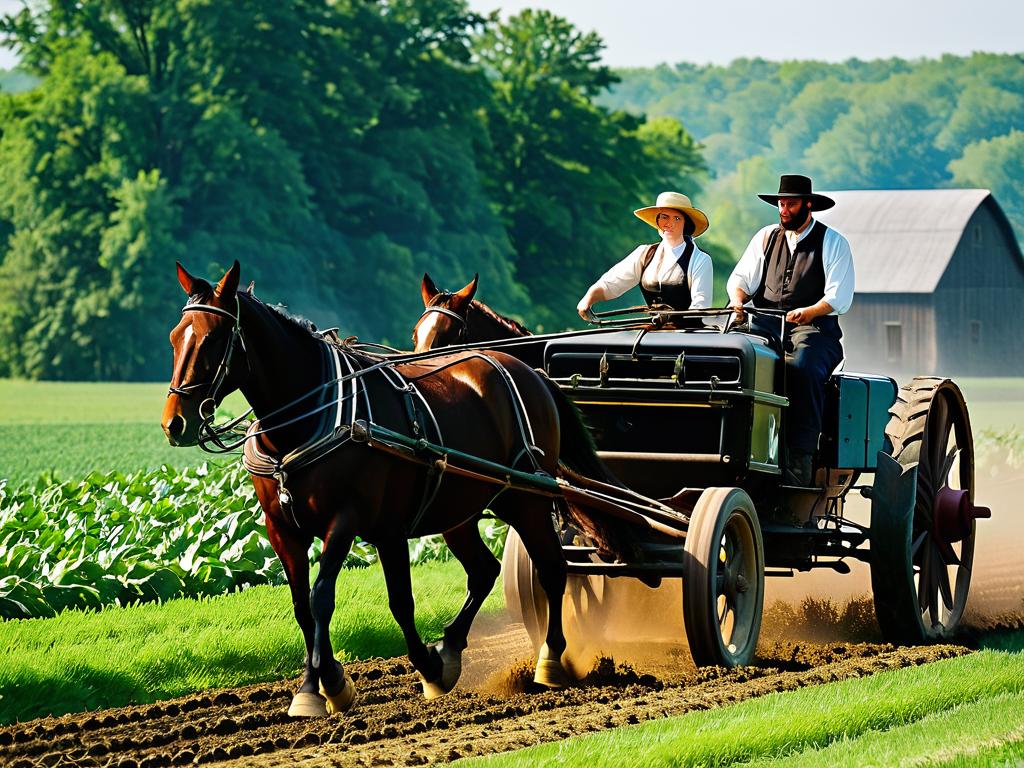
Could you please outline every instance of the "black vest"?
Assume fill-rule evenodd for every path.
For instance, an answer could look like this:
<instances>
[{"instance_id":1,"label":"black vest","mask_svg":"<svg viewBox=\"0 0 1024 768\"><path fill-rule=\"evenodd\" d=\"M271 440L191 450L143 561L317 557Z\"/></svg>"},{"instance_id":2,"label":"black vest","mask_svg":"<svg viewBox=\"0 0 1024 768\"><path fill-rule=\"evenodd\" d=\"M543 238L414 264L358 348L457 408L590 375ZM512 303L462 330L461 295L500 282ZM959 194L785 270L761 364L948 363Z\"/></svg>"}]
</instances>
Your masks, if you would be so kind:
<instances>
[{"instance_id":1,"label":"black vest","mask_svg":"<svg viewBox=\"0 0 1024 768\"><path fill-rule=\"evenodd\" d=\"M694 242L689 238L677 262L682 271L682 283L661 284L659 291L651 291L643 286L643 275L652 261L658 247L657 243L651 245L644 258L641 270L640 289L649 307L658 304L667 305L678 311L689 310L691 303L691 297L688 279L688 269L694 249Z\"/></svg>"},{"instance_id":2,"label":"black vest","mask_svg":"<svg viewBox=\"0 0 1024 768\"><path fill-rule=\"evenodd\" d=\"M781 227L776 227L771 233L765 248L765 262L760 286L752 298L755 307L773 309L789 310L811 306L822 300L825 288L825 274L823 256L823 243L828 227L819 221L815 221L810 232L797 243L795 252L791 252L787 240ZM822 330L841 335L836 316L827 315L816 319L811 323Z\"/></svg>"}]
</instances>

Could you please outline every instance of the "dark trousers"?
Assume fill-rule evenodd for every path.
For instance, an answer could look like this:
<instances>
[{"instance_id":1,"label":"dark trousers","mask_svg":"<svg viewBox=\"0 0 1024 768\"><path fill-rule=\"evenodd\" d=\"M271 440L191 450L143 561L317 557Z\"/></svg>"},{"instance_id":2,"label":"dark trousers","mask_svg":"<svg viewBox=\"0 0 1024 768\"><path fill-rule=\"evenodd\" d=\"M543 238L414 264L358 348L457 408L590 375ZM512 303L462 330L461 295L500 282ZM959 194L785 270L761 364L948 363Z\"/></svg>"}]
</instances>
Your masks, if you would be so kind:
<instances>
[{"instance_id":1,"label":"dark trousers","mask_svg":"<svg viewBox=\"0 0 1024 768\"><path fill-rule=\"evenodd\" d=\"M819 318L818 325L803 325L792 328L785 341L786 361L786 393L790 400L787 417L787 446L792 451L812 453L816 450L821 429L825 394L824 386L831 373L843 358L838 322L834 316Z\"/></svg>"}]
</instances>

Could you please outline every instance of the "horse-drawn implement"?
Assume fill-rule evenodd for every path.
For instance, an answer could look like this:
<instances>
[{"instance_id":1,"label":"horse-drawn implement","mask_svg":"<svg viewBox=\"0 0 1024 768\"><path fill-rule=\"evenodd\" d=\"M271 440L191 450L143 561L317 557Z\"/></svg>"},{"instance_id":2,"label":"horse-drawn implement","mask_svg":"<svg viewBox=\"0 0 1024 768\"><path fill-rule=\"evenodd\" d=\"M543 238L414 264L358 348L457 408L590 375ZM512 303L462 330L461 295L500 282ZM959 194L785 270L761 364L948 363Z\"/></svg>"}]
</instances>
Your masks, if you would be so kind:
<instances>
[{"instance_id":1,"label":"horse-drawn implement","mask_svg":"<svg viewBox=\"0 0 1024 768\"><path fill-rule=\"evenodd\" d=\"M563 483L562 493L597 513L626 522L632 535L633 557L612 562L571 526L561 532L569 576L634 577L649 583L662 578L682 578L684 625L695 663L731 666L749 662L755 650L763 604L764 578L823 568L848 573L850 560L869 564L876 614L885 639L898 643L918 643L952 635L962 618L970 585L976 519L990 516L988 509L974 505L974 452L968 411L960 389L949 379L920 376L900 388L890 377L836 372L828 382L825 419L812 488L782 484L787 408L781 312L754 312L749 324L734 325L727 310L671 312L634 308L598 318L608 330L489 342L514 354L519 344L534 358L542 349L544 370L576 404L590 427L603 460L630 491L578 481ZM506 602L520 614L535 643L543 629L543 601L526 552L512 532L503 557ZM426 315L450 304L459 309L431 333L440 340L458 330L473 295L466 288L457 294L424 293ZM603 614L592 580L569 578L570 599L578 611ZM847 495L856 491L871 500L870 524L859 523L843 514ZM601 629L583 615L581 623L593 632Z\"/></svg>"},{"instance_id":2,"label":"horse-drawn implement","mask_svg":"<svg viewBox=\"0 0 1024 768\"><path fill-rule=\"evenodd\" d=\"M608 318L610 327L408 354L386 354L319 332L238 290L238 263L214 287L178 268L188 302L171 336L176 363L162 423L171 443L225 451L243 445L272 544L284 566L307 649L304 677L289 712L312 717L352 706L355 687L333 655L329 634L335 582L355 535L377 546L392 606L428 698L450 691L458 679L470 624L498 575L498 564L480 540L475 522L487 507L512 529L505 553L505 590L538 647L536 681L555 688L566 684L561 608L567 573L604 577L682 578L685 631L696 663L732 666L749 662L757 645L765 574L825 567L843 571L849 558L870 562L878 619L888 639L913 643L951 633L962 616L970 581L975 519L989 513L973 504L973 450L966 408L957 386L945 379L918 379L898 392L890 378L838 374L830 383L831 409L814 488L782 486L779 448L788 408L780 343L770 335L702 324L723 310ZM424 645L415 627L405 539L440 532L467 572L468 599L436 645ZM242 436L212 424L215 407L234 388L243 391L256 417ZM843 501L854 487L873 498L870 527L844 518ZM313 536L324 540L318 576L310 590L307 555ZM543 354L543 373L516 358L517 348ZM873 487L856 485L865 474L875 474ZM432 311L449 322L459 313ZM668 330L666 318L689 329Z\"/></svg>"}]
</instances>

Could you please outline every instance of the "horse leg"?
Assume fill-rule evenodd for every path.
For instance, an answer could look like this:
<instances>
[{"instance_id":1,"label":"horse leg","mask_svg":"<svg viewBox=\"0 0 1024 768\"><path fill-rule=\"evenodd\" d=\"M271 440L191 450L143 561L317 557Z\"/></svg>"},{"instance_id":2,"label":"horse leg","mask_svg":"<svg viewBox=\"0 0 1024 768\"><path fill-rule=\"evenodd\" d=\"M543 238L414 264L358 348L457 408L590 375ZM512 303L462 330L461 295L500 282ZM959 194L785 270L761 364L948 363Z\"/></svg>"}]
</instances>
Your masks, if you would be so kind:
<instances>
[{"instance_id":1,"label":"horse leg","mask_svg":"<svg viewBox=\"0 0 1024 768\"><path fill-rule=\"evenodd\" d=\"M443 534L447 544L467 573L467 596L459 612L445 628L442 640L427 647L428 663L440 660L441 666L439 673L432 675L414 661L414 665L420 670L424 694L427 699L434 699L452 690L460 677L462 665L461 658L472 622L491 589L500 571L500 564L480 538L475 519ZM412 604L409 584L396 584L393 590L390 578L388 583L393 612L405 632L410 649L422 643L412 624ZM401 602L409 594L405 620L413 635L412 639L399 615L403 608ZM404 573L409 574L406 566Z\"/></svg>"},{"instance_id":2,"label":"horse leg","mask_svg":"<svg viewBox=\"0 0 1024 768\"><path fill-rule=\"evenodd\" d=\"M562 605L567 579L564 553L551 521L551 502L540 497L523 494L502 499L499 508L494 512L517 531L538 573L539 580L547 598L548 618L545 641L540 650L535 673L534 682L549 688L562 688L569 684L570 676L560 661L567 645L562 626Z\"/></svg>"},{"instance_id":3,"label":"horse leg","mask_svg":"<svg viewBox=\"0 0 1024 768\"><path fill-rule=\"evenodd\" d=\"M326 699L327 713L340 713L350 708L355 700L355 685L334 656L329 633L329 628L335 605L336 581L355 536L351 523L353 516L346 510L335 516L328 526L324 539L319 572L310 594L310 604L315 625L311 661L311 665L319 679L319 691Z\"/></svg>"},{"instance_id":4,"label":"horse leg","mask_svg":"<svg viewBox=\"0 0 1024 768\"><path fill-rule=\"evenodd\" d=\"M409 544L402 538L377 541L377 554L384 569L384 581L387 586L388 606L406 640L406 645L409 649L409 659L420 676L423 686L423 694L432 699L441 693L431 695L436 685L444 676L444 662L437 650L426 646L416 629L415 604L413 597L413 584L409 566Z\"/></svg>"},{"instance_id":5,"label":"horse leg","mask_svg":"<svg viewBox=\"0 0 1024 768\"><path fill-rule=\"evenodd\" d=\"M473 620L492 589L500 571L500 564L480 538L476 518L443 534L446 543L467 574L467 596L461 609L444 630L444 646L461 654L467 645L467 639Z\"/></svg>"},{"instance_id":6,"label":"horse leg","mask_svg":"<svg viewBox=\"0 0 1024 768\"><path fill-rule=\"evenodd\" d=\"M274 526L272 518L267 517L266 524L269 539L284 568L290 590L295 618L302 632L306 647L303 679L289 706L288 715L294 717L322 717L328 715L324 699L318 692L318 677L312 666L312 659L315 625L310 606L310 588L308 550L312 541L310 537L281 532Z\"/></svg>"}]
</instances>

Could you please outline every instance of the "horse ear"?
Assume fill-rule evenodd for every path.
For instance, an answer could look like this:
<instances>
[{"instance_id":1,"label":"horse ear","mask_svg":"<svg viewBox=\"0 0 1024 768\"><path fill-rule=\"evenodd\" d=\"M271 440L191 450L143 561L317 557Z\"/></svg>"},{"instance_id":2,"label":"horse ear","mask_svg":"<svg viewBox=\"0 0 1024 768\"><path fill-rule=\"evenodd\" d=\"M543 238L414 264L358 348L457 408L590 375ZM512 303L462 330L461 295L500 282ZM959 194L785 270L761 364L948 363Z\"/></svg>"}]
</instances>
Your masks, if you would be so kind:
<instances>
[{"instance_id":1,"label":"horse ear","mask_svg":"<svg viewBox=\"0 0 1024 768\"><path fill-rule=\"evenodd\" d=\"M249 285L246 290L246 294L253 295L254 291L255 281L251 281Z\"/></svg>"},{"instance_id":2,"label":"horse ear","mask_svg":"<svg viewBox=\"0 0 1024 768\"><path fill-rule=\"evenodd\" d=\"M457 298L457 302L460 306L468 304L472 301L476 291L478 283L478 274L475 274L473 280L467 285L455 294Z\"/></svg>"},{"instance_id":3,"label":"horse ear","mask_svg":"<svg viewBox=\"0 0 1024 768\"><path fill-rule=\"evenodd\" d=\"M195 280L180 263L176 261L177 272L179 283L186 294L187 295L192 297Z\"/></svg>"},{"instance_id":4,"label":"horse ear","mask_svg":"<svg viewBox=\"0 0 1024 768\"><path fill-rule=\"evenodd\" d=\"M424 273L423 280L421 286L421 293L424 305L424 306L428 306L431 300L440 292L436 287L429 275L430 274Z\"/></svg>"},{"instance_id":5,"label":"horse ear","mask_svg":"<svg viewBox=\"0 0 1024 768\"><path fill-rule=\"evenodd\" d=\"M237 290L240 276L240 264L236 259L232 266L217 285L213 294L219 298L230 298L234 296Z\"/></svg>"}]
</instances>

